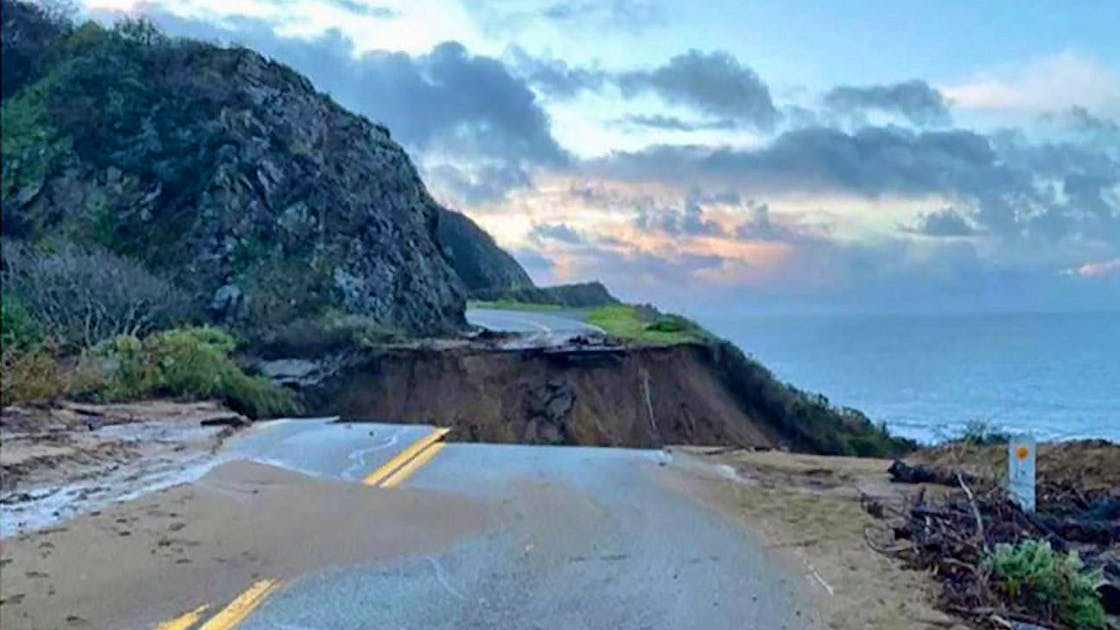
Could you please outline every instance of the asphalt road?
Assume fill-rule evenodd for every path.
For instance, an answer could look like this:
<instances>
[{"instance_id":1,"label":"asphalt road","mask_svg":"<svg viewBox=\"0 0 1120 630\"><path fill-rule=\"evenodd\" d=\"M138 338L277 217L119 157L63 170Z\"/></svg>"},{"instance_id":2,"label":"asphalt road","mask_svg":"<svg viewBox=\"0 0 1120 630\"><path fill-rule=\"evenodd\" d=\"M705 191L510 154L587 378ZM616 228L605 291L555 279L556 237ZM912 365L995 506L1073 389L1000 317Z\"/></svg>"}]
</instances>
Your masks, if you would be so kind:
<instances>
[{"instance_id":1,"label":"asphalt road","mask_svg":"<svg viewBox=\"0 0 1120 630\"><path fill-rule=\"evenodd\" d=\"M565 338L579 335L600 334L604 332L601 328L582 321L582 314L577 311L531 311L480 309L470 309L465 313L468 323L488 330Z\"/></svg>"},{"instance_id":2,"label":"asphalt road","mask_svg":"<svg viewBox=\"0 0 1120 630\"><path fill-rule=\"evenodd\" d=\"M782 628L809 627L808 616L799 609L794 577L775 565L749 534L733 521L668 488L664 481L678 463L661 451L507 445L434 443L418 453L424 463L413 468L399 486L460 493L487 505L491 526L437 553L403 557L373 565L326 568L279 585L239 627L249 629L284 628ZM430 427L288 421L251 434L231 444L231 452L266 463L355 482L367 480L397 454L433 434ZM393 492L393 488L373 488L371 492Z\"/></svg>"},{"instance_id":3,"label":"asphalt road","mask_svg":"<svg viewBox=\"0 0 1120 630\"><path fill-rule=\"evenodd\" d=\"M162 630L432 628L814 628L812 608L805 605L805 576L780 563L740 522L693 497L699 460L651 450L445 443L445 430L428 426L338 422L322 419L261 422L230 439L208 465L185 468L181 486L150 491L129 501L55 523L50 529L5 540L0 612L4 628L86 627L155 628Z\"/></svg>"}]
</instances>

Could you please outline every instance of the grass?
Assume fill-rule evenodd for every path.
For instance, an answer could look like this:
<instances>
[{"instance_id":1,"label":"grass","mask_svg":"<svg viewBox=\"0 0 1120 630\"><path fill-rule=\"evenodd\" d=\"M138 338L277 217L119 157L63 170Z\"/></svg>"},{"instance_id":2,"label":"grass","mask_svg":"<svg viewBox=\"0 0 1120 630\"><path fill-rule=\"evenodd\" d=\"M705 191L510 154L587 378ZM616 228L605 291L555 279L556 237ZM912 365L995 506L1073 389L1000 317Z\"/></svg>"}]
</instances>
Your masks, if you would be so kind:
<instances>
[{"instance_id":1,"label":"grass","mask_svg":"<svg viewBox=\"0 0 1120 630\"><path fill-rule=\"evenodd\" d=\"M467 309L474 309L509 310L518 311L552 311L561 310L566 307L556 304L525 302L502 299L504 300L486 301L467 301Z\"/></svg>"},{"instance_id":2,"label":"grass","mask_svg":"<svg viewBox=\"0 0 1120 630\"><path fill-rule=\"evenodd\" d=\"M679 344L706 340L711 338L710 334L694 322L678 315L660 315L651 310L628 304L616 304L600 307L592 310L585 319L587 323L600 327L609 335L626 340L649 344Z\"/></svg>"}]
</instances>

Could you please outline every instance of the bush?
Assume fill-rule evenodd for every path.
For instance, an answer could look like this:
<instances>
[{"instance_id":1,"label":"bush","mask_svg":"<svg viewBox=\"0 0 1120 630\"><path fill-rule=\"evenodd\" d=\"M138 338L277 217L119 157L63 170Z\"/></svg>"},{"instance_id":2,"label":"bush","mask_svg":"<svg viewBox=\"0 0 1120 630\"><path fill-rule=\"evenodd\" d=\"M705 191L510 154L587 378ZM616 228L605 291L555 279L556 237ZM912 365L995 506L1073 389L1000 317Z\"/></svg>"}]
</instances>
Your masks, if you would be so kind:
<instances>
[{"instance_id":1,"label":"bush","mask_svg":"<svg viewBox=\"0 0 1120 630\"><path fill-rule=\"evenodd\" d=\"M977 446L988 446L1004 444L1010 442L1010 435L1006 432L994 428L989 422L981 420L974 420L968 422L960 435L955 441Z\"/></svg>"},{"instance_id":2,"label":"bush","mask_svg":"<svg viewBox=\"0 0 1120 630\"><path fill-rule=\"evenodd\" d=\"M319 317L301 318L260 336L253 349L268 358L314 357L342 350L373 347L403 341L406 337L401 333L385 326L368 317L329 310Z\"/></svg>"},{"instance_id":3,"label":"bush","mask_svg":"<svg viewBox=\"0 0 1120 630\"><path fill-rule=\"evenodd\" d=\"M209 327L175 329L156 333L142 340L134 335L121 335L102 343L84 357L74 393L104 401L129 400L152 396L168 396L190 399L220 398L232 408L252 418L269 417L291 414L299 410L295 395L264 377L247 375L229 356L237 344L234 338L223 330Z\"/></svg>"},{"instance_id":4,"label":"bush","mask_svg":"<svg viewBox=\"0 0 1120 630\"><path fill-rule=\"evenodd\" d=\"M40 252L22 243L6 242L3 246L3 273L5 290L19 295L23 304L42 328L42 332L64 347L88 347L117 335L137 335L183 323L191 316L191 306L188 297L167 282L151 274L138 264L99 248L85 248L66 243L51 252Z\"/></svg>"},{"instance_id":5,"label":"bush","mask_svg":"<svg viewBox=\"0 0 1120 630\"><path fill-rule=\"evenodd\" d=\"M1055 619L1072 628L1105 628L1105 614L1096 589L1097 576L1084 570L1083 565L1075 550L1066 555L1054 551L1048 542L1026 538L1015 545L1001 544L996 546L987 563L995 581L995 585L1009 600L1043 615L1045 619Z\"/></svg>"},{"instance_id":6,"label":"bush","mask_svg":"<svg viewBox=\"0 0 1120 630\"><path fill-rule=\"evenodd\" d=\"M27 350L15 350L5 347L0 355L0 407L21 402L53 398L62 395L66 388L66 380L49 351L40 347Z\"/></svg>"},{"instance_id":7,"label":"bush","mask_svg":"<svg viewBox=\"0 0 1120 630\"><path fill-rule=\"evenodd\" d=\"M0 341L5 352L14 351L23 351L36 346L42 341L42 333L40 327L23 302L17 295L4 292L0 296Z\"/></svg>"}]
</instances>

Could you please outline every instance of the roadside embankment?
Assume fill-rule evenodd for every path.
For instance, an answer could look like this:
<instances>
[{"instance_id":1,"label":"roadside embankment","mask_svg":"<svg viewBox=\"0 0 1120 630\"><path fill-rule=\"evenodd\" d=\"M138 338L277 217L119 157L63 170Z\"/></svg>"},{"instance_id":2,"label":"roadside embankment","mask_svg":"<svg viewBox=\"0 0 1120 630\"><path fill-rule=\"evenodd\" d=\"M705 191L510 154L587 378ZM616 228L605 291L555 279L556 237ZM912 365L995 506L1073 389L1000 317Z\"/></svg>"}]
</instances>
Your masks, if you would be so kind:
<instances>
[{"instance_id":1,"label":"roadside embankment","mask_svg":"<svg viewBox=\"0 0 1120 630\"><path fill-rule=\"evenodd\" d=\"M856 411L833 408L821 397L808 395L778 381L771 373L726 342L700 342L663 346L569 345L559 348L506 347L469 344L448 348L407 347L372 350L302 391L306 407L311 413L396 422L423 422L453 427L451 440L638 447L657 447L668 443L792 449L809 452L860 455L887 454L907 450L909 443L891 438Z\"/></svg>"}]
</instances>

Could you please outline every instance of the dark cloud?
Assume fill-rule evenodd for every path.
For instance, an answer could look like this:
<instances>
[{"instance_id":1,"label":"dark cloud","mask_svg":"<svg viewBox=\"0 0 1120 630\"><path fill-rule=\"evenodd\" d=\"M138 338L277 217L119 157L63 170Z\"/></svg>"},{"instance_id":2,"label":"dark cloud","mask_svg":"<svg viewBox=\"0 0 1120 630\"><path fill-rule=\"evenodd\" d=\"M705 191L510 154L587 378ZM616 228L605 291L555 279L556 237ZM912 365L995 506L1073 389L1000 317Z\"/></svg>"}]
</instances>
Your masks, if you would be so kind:
<instances>
[{"instance_id":1,"label":"dark cloud","mask_svg":"<svg viewBox=\"0 0 1120 630\"><path fill-rule=\"evenodd\" d=\"M660 232L675 236L717 236L725 233L720 225L704 218L704 200L697 191L693 191L683 201L682 206L676 207L654 202L639 208L632 222L639 229Z\"/></svg>"},{"instance_id":2,"label":"dark cloud","mask_svg":"<svg viewBox=\"0 0 1120 630\"><path fill-rule=\"evenodd\" d=\"M623 124L663 130L678 131L691 131L715 129L730 129L736 126L735 121L728 119L709 121L688 121L675 116L653 115L628 115L618 120Z\"/></svg>"},{"instance_id":3,"label":"dark cloud","mask_svg":"<svg viewBox=\"0 0 1120 630\"><path fill-rule=\"evenodd\" d=\"M668 62L655 68L622 72L609 72L596 68L573 67L561 60L532 57L517 47L509 51L510 63L517 73L542 93L555 98L571 98L583 91L598 91L610 86L617 87L624 98L633 98L641 94L654 93L670 104L689 107L716 120L699 123L690 123L666 117L649 116L644 119L648 126L691 125L695 128L729 128L735 126L747 126L765 130L772 129L781 116L775 107L768 87L753 70L728 53L719 51L708 53L694 50L672 57ZM644 122L640 116L632 122Z\"/></svg>"},{"instance_id":4,"label":"dark cloud","mask_svg":"<svg viewBox=\"0 0 1120 630\"><path fill-rule=\"evenodd\" d=\"M778 113L774 106L768 87L753 70L742 64L732 55L719 51L708 53L690 49L687 53L674 56L664 65L651 70L632 71L618 75L617 81L624 94L654 92L670 103L694 107L705 114L729 118L762 129L771 129L778 119Z\"/></svg>"},{"instance_id":5,"label":"dark cloud","mask_svg":"<svg viewBox=\"0 0 1120 630\"><path fill-rule=\"evenodd\" d=\"M916 225L911 228L907 228L906 231L927 236L942 237L961 237L977 235L977 231L965 218L961 213L952 208L946 208L925 213L920 216Z\"/></svg>"},{"instance_id":6,"label":"dark cloud","mask_svg":"<svg viewBox=\"0 0 1120 630\"><path fill-rule=\"evenodd\" d=\"M328 0L328 3L353 13L369 17L389 19L399 16L399 11L389 7L370 5L358 0Z\"/></svg>"},{"instance_id":7,"label":"dark cloud","mask_svg":"<svg viewBox=\"0 0 1120 630\"><path fill-rule=\"evenodd\" d=\"M768 204L750 201L747 206L750 212L750 217L736 227L735 234L739 239L759 241L795 241L802 240L801 236L787 228L776 224L771 219Z\"/></svg>"},{"instance_id":8,"label":"dark cloud","mask_svg":"<svg viewBox=\"0 0 1120 630\"><path fill-rule=\"evenodd\" d=\"M494 164L440 164L424 169L425 180L432 184L434 188L441 189L462 203L473 205L491 202L501 199L509 190L529 187L533 184L528 173L518 165L498 162Z\"/></svg>"},{"instance_id":9,"label":"dark cloud","mask_svg":"<svg viewBox=\"0 0 1120 630\"><path fill-rule=\"evenodd\" d=\"M579 23L594 22L603 26L633 30L638 30L663 22L663 13L658 3L648 0L590 0L579 2L558 2L545 7L538 14L546 19L565 23Z\"/></svg>"},{"instance_id":10,"label":"dark cloud","mask_svg":"<svg viewBox=\"0 0 1120 630\"><path fill-rule=\"evenodd\" d=\"M531 238L538 239L549 239L570 244L579 244L587 242L587 237L579 231L564 223L557 224L537 224L533 226L529 233Z\"/></svg>"},{"instance_id":11,"label":"dark cloud","mask_svg":"<svg viewBox=\"0 0 1120 630\"><path fill-rule=\"evenodd\" d=\"M568 99L575 97L582 91L587 90L592 91L601 89L610 79L609 74L598 69L573 67L560 60L535 57L528 54L521 48L514 46L507 53L509 63L518 75L522 77L542 93L555 98Z\"/></svg>"},{"instance_id":12,"label":"dark cloud","mask_svg":"<svg viewBox=\"0 0 1120 630\"><path fill-rule=\"evenodd\" d=\"M837 86L825 94L824 101L827 107L837 112L861 116L869 111L878 111L899 114L917 126L933 126L946 125L950 123L949 104L941 93L924 81L912 80L907 82L885 85L859 86Z\"/></svg>"},{"instance_id":13,"label":"dark cloud","mask_svg":"<svg viewBox=\"0 0 1120 630\"><path fill-rule=\"evenodd\" d=\"M771 193L845 193L868 197L895 194L902 196L941 195L975 209L972 219L985 232L1006 238L1055 240L1074 235L1105 239L1120 247L1120 212L1114 188L1120 183L1120 161L1108 153L1067 143L1033 145L1015 139L991 138L965 130L913 132L905 129L868 127L852 133L822 127L785 132L765 147L753 150L691 146L657 146L637 152L618 152L584 167L623 180L673 182L683 186L718 185Z\"/></svg>"},{"instance_id":14,"label":"dark cloud","mask_svg":"<svg viewBox=\"0 0 1120 630\"><path fill-rule=\"evenodd\" d=\"M461 190L471 200L494 198L510 187L526 185L532 168L563 168L571 158L552 136L549 117L523 79L512 75L501 60L471 53L458 42L443 43L428 53L414 56L398 52L373 51L354 57L352 42L334 30L311 40L277 36L266 22L234 18L227 28L159 13L153 19L173 35L182 35L247 46L289 65L308 76L319 90L325 91L348 108L387 125L394 137L413 152L437 154L459 160L454 169L440 169L435 173L448 176L447 188Z\"/></svg>"}]
</instances>

